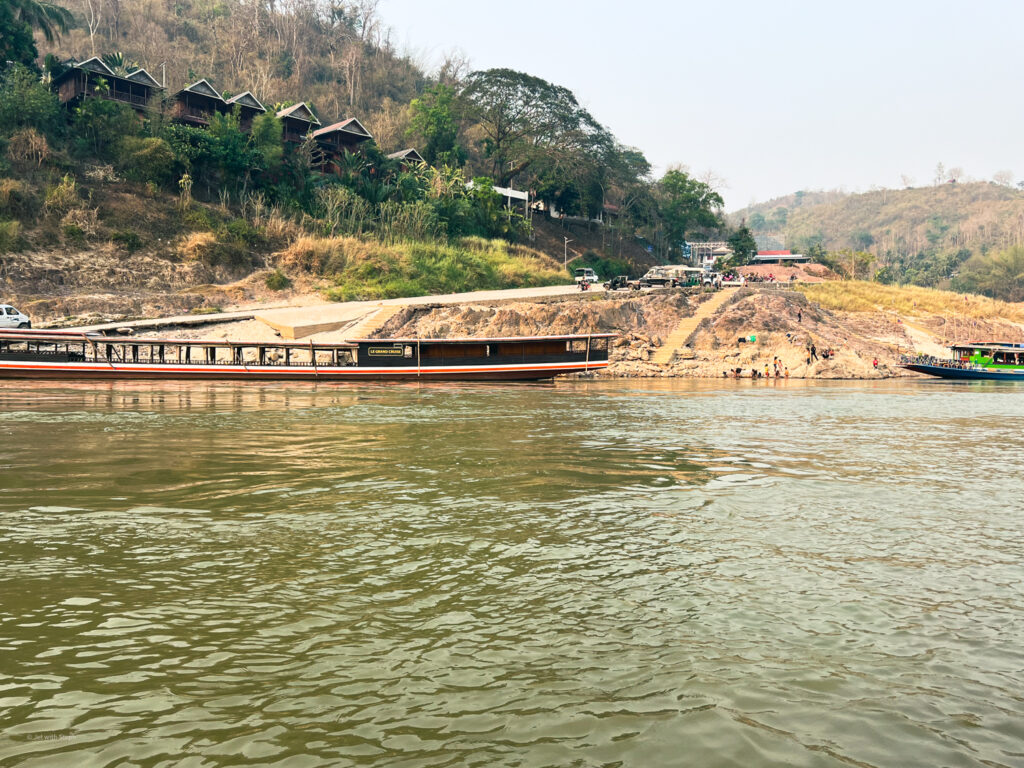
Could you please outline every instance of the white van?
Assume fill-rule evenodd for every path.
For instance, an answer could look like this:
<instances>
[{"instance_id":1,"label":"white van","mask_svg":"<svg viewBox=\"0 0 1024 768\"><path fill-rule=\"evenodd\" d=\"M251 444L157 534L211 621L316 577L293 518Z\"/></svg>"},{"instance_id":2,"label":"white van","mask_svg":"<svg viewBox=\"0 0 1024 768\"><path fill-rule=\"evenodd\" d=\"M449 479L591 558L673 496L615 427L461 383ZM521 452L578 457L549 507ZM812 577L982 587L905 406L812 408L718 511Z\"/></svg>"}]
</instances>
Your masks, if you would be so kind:
<instances>
[{"instance_id":1,"label":"white van","mask_svg":"<svg viewBox=\"0 0 1024 768\"><path fill-rule=\"evenodd\" d=\"M31 328L31 322L29 318L11 305L0 304L0 328Z\"/></svg>"},{"instance_id":2,"label":"white van","mask_svg":"<svg viewBox=\"0 0 1024 768\"><path fill-rule=\"evenodd\" d=\"M592 268L576 268L574 275L574 279L577 284L584 282L592 284L601 283L600 279L596 274Z\"/></svg>"}]
</instances>

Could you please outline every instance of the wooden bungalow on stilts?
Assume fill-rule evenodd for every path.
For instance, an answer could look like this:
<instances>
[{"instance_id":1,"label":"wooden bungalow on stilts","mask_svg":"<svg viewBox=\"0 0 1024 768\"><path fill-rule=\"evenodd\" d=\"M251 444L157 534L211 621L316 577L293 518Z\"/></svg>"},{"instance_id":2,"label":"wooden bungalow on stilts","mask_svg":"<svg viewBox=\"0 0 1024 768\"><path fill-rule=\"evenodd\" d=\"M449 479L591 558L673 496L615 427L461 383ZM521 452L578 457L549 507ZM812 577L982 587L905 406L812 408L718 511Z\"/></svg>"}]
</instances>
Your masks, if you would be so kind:
<instances>
[{"instance_id":1,"label":"wooden bungalow on stilts","mask_svg":"<svg viewBox=\"0 0 1024 768\"><path fill-rule=\"evenodd\" d=\"M228 111L227 104L218 91L206 80L202 79L183 88L168 98L170 116L174 121L198 127L208 127L211 119L214 114Z\"/></svg>"},{"instance_id":2,"label":"wooden bungalow on stilts","mask_svg":"<svg viewBox=\"0 0 1024 768\"><path fill-rule=\"evenodd\" d=\"M229 110L238 109L239 119L239 126L241 131L247 133L251 130L253 121L258 115L266 113L267 110L251 92L247 91L230 98L226 100L226 104Z\"/></svg>"},{"instance_id":3,"label":"wooden bungalow on stilts","mask_svg":"<svg viewBox=\"0 0 1024 768\"><path fill-rule=\"evenodd\" d=\"M323 173L337 173L340 169L339 161L346 151L351 152L356 151L360 144L373 138L367 129L355 118L350 118L314 131L313 136L316 141L319 152L319 157L315 158L315 162Z\"/></svg>"},{"instance_id":4,"label":"wooden bungalow on stilts","mask_svg":"<svg viewBox=\"0 0 1024 768\"><path fill-rule=\"evenodd\" d=\"M124 103L131 107L140 115L148 109L151 101L163 88L146 70L140 67L125 75L117 74L98 57L93 57L82 62L72 61L65 64L66 69L53 79L51 86L57 93L60 101L70 109L80 105L86 98L100 98Z\"/></svg>"},{"instance_id":5,"label":"wooden bungalow on stilts","mask_svg":"<svg viewBox=\"0 0 1024 768\"><path fill-rule=\"evenodd\" d=\"M302 144L310 133L321 125L319 121L310 109L303 101L290 107L281 110L276 113L277 118L283 122L282 140L287 144Z\"/></svg>"}]
</instances>

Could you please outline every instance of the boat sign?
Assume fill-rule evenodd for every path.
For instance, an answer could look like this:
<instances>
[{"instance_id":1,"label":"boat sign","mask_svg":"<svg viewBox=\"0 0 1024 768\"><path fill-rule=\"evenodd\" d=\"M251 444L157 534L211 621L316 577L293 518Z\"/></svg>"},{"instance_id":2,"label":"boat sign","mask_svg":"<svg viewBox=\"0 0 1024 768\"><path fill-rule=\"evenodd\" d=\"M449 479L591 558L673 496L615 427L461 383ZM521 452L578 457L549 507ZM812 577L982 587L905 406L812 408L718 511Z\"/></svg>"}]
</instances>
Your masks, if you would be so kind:
<instances>
[{"instance_id":1,"label":"boat sign","mask_svg":"<svg viewBox=\"0 0 1024 768\"><path fill-rule=\"evenodd\" d=\"M399 357L403 356L403 348L400 346L390 346L386 347L378 346L372 346L367 348L367 354L371 357Z\"/></svg>"}]
</instances>

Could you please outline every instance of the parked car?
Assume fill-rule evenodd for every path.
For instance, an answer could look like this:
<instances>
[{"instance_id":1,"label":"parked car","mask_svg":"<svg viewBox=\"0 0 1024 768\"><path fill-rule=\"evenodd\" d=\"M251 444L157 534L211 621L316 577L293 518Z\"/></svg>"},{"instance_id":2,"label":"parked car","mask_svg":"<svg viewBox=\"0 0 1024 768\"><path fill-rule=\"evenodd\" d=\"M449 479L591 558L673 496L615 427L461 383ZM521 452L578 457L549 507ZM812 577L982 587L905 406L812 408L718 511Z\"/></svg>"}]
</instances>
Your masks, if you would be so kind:
<instances>
[{"instance_id":1,"label":"parked car","mask_svg":"<svg viewBox=\"0 0 1024 768\"><path fill-rule=\"evenodd\" d=\"M677 278L664 267L653 267L645 275L640 278L639 283L640 287L676 287L679 283Z\"/></svg>"},{"instance_id":2,"label":"parked car","mask_svg":"<svg viewBox=\"0 0 1024 768\"><path fill-rule=\"evenodd\" d=\"M592 268L576 268L574 275L574 279L577 284L584 282L591 284L596 284L601 282L601 281Z\"/></svg>"},{"instance_id":3,"label":"parked car","mask_svg":"<svg viewBox=\"0 0 1024 768\"><path fill-rule=\"evenodd\" d=\"M31 328L31 322L29 317L10 305L2 304L0 307L0 328Z\"/></svg>"},{"instance_id":4,"label":"parked car","mask_svg":"<svg viewBox=\"0 0 1024 768\"><path fill-rule=\"evenodd\" d=\"M639 290L640 286L638 281L629 279L627 275L619 275L604 283L604 287L609 291L624 290Z\"/></svg>"}]
</instances>

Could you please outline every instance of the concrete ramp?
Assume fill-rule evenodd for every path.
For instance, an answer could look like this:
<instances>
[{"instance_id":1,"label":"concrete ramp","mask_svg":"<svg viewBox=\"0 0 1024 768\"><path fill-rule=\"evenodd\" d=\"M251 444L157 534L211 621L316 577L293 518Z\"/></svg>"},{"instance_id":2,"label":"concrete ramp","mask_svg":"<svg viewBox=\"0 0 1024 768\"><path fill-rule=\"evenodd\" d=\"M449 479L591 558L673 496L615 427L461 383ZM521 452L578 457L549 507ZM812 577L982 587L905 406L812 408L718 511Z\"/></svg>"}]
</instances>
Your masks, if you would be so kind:
<instances>
[{"instance_id":1,"label":"concrete ramp","mask_svg":"<svg viewBox=\"0 0 1024 768\"><path fill-rule=\"evenodd\" d=\"M340 304L265 311L254 315L255 319L260 320L278 332L284 339L295 340L321 333L339 331L356 324L378 311L378 307L357 306Z\"/></svg>"}]
</instances>

